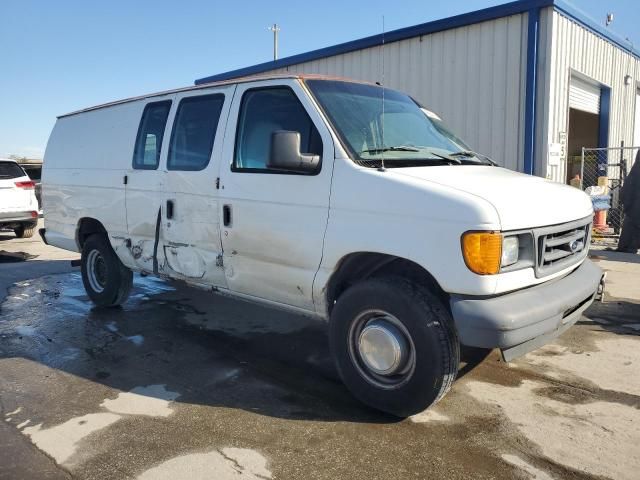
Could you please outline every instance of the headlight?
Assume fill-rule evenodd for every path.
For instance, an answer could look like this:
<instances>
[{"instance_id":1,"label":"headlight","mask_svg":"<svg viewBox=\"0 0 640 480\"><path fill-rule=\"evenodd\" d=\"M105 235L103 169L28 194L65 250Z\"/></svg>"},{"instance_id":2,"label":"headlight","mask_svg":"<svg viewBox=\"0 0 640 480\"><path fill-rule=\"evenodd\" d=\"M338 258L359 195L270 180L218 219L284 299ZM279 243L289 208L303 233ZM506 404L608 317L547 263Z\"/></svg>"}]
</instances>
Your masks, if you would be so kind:
<instances>
[{"instance_id":1,"label":"headlight","mask_svg":"<svg viewBox=\"0 0 640 480\"><path fill-rule=\"evenodd\" d=\"M519 243L518 236L512 236L504 237L502 244L501 267L506 267L514 264L518 261L519 249Z\"/></svg>"},{"instance_id":2,"label":"headlight","mask_svg":"<svg viewBox=\"0 0 640 480\"><path fill-rule=\"evenodd\" d=\"M497 232L468 232L462 235L462 249L465 262L468 268L475 273L482 275L489 275L498 273L501 265L503 235Z\"/></svg>"},{"instance_id":3,"label":"headlight","mask_svg":"<svg viewBox=\"0 0 640 480\"><path fill-rule=\"evenodd\" d=\"M462 235L462 248L464 260L468 268L475 273L482 275L490 275L499 273L501 268L508 267L517 263L521 260L520 255L520 246L519 235L513 235L505 236L498 232L468 232Z\"/></svg>"}]
</instances>

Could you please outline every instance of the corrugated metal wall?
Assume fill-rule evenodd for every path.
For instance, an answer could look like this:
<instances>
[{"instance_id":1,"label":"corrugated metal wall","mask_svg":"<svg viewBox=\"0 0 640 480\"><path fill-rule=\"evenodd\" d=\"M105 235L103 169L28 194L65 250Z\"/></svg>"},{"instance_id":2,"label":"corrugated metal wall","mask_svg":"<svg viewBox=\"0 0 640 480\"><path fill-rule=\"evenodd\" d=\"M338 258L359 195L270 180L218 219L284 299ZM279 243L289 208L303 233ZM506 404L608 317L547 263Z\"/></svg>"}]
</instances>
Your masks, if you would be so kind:
<instances>
[{"instance_id":1,"label":"corrugated metal wall","mask_svg":"<svg viewBox=\"0 0 640 480\"><path fill-rule=\"evenodd\" d=\"M387 44L384 48L385 68L385 85L408 93L442 117L446 123L476 150L488 154L501 164L515 170L523 170L524 105L527 23L526 14L507 17ZM278 72L327 74L371 81L382 81L381 46L361 50L296 65L273 71Z\"/></svg>"},{"instance_id":2,"label":"corrugated metal wall","mask_svg":"<svg viewBox=\"0 0 640 480\"><path fill-rule=\"evenodd\" d=\"M594 34L579 24L548 7L543 11L541 19L540 53L545 56L540 58L539 71L536 157L542 161L537 164L548 168L535 172L557 181L566 182L566 163L562 162L559 166L547 166L548 144L560 142L560 133L568 131L568 98L570 75L573 70L611 88L611 95L609 133L609 147L617 147L623 140L626 146L632 146L634 123L634 101L635 87L640 80L640 61L620 48ZM625 85L624 81L625 75L631 75L634 79L631 85Z\"/></svg>"}]
</instances>

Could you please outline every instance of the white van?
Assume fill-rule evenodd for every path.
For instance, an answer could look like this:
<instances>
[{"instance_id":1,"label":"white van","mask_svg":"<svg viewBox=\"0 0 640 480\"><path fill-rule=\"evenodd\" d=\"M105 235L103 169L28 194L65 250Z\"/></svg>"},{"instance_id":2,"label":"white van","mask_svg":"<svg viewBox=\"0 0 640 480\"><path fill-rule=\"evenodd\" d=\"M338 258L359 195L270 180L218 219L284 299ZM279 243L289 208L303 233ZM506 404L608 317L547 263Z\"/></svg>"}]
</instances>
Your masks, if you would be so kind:
<instances>
[{"instance_id":1,"label":"white van","mask_svg":"<svg viewBox=\"0 0 640 480\"><path fill-rule=\"evenodd\" d=\"M577 189L497 167L481 155L461 148L460 142L405 94L387 89L374 85L313 76L273 76L248 78L165 92L103 105L59 117L46 149L43 176L43 197L47 244L82 253L82 277L89 297L99 306L117 306L127 299L134 271L175 279L223 293L317 316L328 321L331 348L341 377L356 397L376 408L404 417L436 403L449 389L459 368L459 345L501 349L506 360L544 344L574 323L591 303L601 279L601 270L587 259L592 213L590 198Z\"/></svg>"}]
</instances>

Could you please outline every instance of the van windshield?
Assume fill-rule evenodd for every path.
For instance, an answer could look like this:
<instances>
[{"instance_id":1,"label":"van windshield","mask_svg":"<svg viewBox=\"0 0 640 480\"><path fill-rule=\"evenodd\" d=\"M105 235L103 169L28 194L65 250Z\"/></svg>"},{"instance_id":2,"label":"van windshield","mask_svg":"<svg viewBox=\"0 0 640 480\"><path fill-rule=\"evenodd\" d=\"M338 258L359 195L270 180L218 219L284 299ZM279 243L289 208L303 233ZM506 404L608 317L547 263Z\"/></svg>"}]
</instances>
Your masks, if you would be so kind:
<instances>
[{"instance_id":1,"label":"van windshield","mask_svg":"<svg viewBox=\"0 0 640 480\"><path fill-rule=\"evenodd\" d=\"M428 118L433 124L436 129L443 135L449 139L461 149L466 151L470 151L471 149L467 144L448 128L441 119L431 116L427 114Z\"/></svg>"},{"instance_id":2,"label":"van windshield","mask_svg":"<svg viewBox=\"0 0 640 480\"><path fill-rule=\"evenodd\" d=\"M354 161L362 166L373 167L380 166L384 157L385 167L397 167L421 165L462 164L490 164L487 160L470 152L466 146L447 130L434 123L409 96L394 90L384 89L384 115L383 111L383 89L378 86L329 80L306 80L307 85L325 113Z\"/></svg>"}]
</instances>

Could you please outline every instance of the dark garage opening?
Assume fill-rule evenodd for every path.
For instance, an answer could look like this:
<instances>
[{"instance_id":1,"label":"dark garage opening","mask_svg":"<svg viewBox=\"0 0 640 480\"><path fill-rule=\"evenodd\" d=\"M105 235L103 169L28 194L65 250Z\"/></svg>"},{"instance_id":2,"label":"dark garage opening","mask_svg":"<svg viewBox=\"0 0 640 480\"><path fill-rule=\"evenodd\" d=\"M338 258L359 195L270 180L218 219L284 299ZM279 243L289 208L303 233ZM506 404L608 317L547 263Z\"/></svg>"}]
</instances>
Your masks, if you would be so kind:
<instances>
[{"instance_id":1,"label":"dark garage opening","mask_svg":"<svg viewBox=\"0 0 640 480\"><path fill-rule=\"evenodd\" d=\"M577 175L581 175L581 162L582 148L595 148L599 147L599 135L600 115L572 108L569 108L569 123L567 145L568 153L570 161L567 171L567 183ZM586 162L584 176L587 178L597 178L597 166L595 162Z\"/></svg>"}]
</instances>

